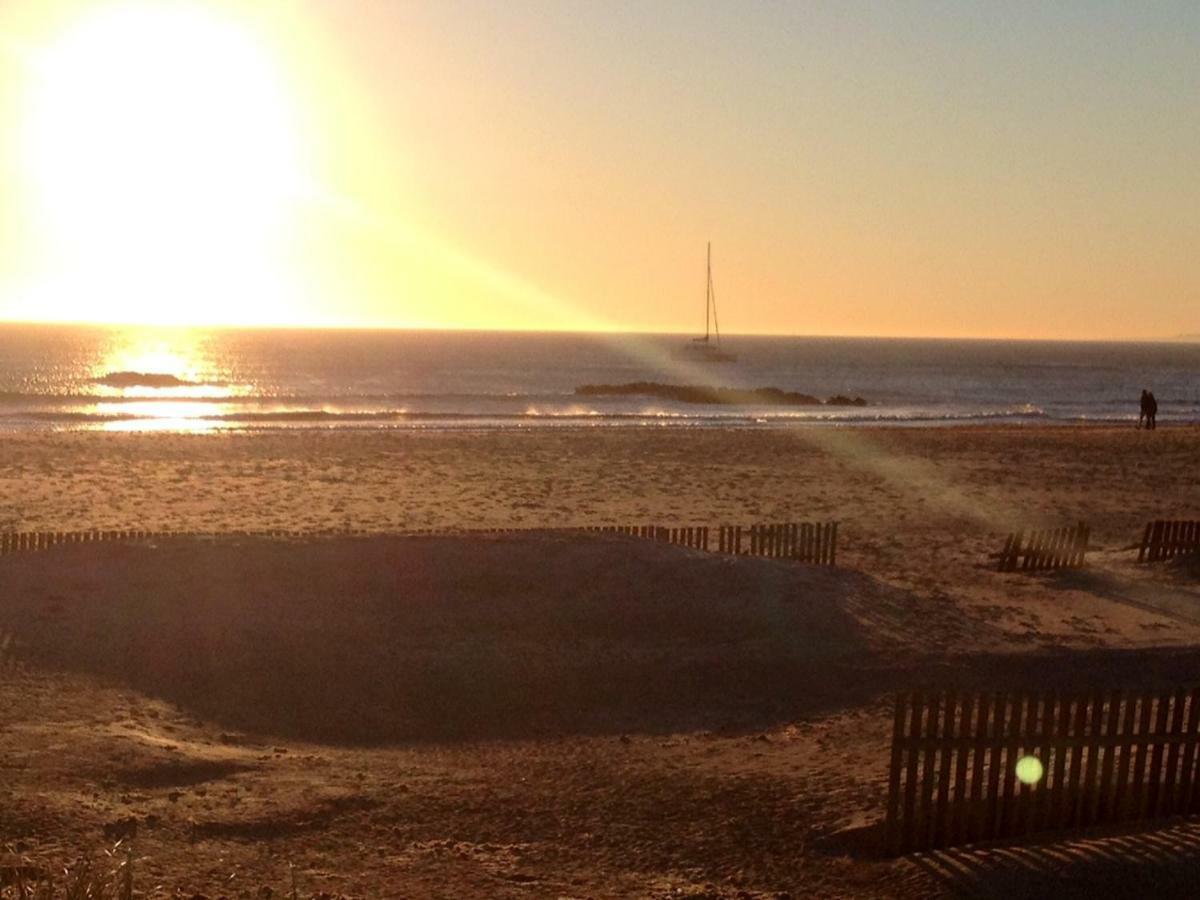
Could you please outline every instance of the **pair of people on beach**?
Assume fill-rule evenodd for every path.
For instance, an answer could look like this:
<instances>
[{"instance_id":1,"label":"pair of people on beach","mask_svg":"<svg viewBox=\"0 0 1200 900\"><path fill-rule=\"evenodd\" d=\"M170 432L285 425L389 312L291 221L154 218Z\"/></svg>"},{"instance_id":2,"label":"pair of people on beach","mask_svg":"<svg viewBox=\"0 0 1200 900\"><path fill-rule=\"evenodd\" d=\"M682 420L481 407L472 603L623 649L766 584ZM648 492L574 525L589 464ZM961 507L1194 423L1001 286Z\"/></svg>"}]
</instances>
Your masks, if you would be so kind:
<instances>
[{"instance_id":1,"label":"pair of people on beach","mask_svg":"<svg viewBox=\"0 0 1200 900\"><path fill-rule=\"evenodd\" d=\"M1144 427L1151 430L1156 428L1157 402L1152 392L1143 389L1141 396L1138 428Z\"/></svg>"}]
</instances>

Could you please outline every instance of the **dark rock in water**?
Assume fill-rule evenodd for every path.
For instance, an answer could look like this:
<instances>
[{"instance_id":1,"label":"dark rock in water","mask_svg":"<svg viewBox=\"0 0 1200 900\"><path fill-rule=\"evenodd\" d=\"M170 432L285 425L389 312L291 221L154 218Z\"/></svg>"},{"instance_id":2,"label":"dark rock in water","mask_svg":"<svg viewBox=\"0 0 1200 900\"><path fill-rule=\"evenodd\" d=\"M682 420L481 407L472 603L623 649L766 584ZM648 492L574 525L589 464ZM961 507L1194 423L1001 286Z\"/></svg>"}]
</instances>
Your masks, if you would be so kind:
<instances>
[{"instance_id":1,"label":"dark rock in water","mask_svg":"<svg viewBox=\"0 0 1200 900\"><path fill-rule=\"evenodd\" d=\"M130 371L109 372L101 377L94 379L94 383L120 388L137 387L154 387L158 388L167 387L194 386L196 383L165 373L149 373Z\"/></svg>"},{"instance_id":2,"label":"dark rock in water","mask_svg":"<svg viewBox=\"0 0 1200 900\"><path fill-rule=\"evenodd\" d=\"M644 396L686 403L721 405L759 405L804 406L826 405L843 406L867 406L865 399L837 396L823 402L817 397L803 393L786 391L773 387L750 389L727 388L698 385L673 385L651 382L632 382L634 383L585 385L576 388L575 394L579 396Z\"/></svg>"}]
</instances>

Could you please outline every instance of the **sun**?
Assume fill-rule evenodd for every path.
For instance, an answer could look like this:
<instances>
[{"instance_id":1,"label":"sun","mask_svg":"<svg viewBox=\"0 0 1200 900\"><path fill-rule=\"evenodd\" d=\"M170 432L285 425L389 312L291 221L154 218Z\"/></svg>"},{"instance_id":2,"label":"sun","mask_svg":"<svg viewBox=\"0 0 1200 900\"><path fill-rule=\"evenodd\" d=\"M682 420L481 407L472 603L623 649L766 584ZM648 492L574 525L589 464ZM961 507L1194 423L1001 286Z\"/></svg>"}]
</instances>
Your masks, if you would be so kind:
<instances>
[{"instance_id":1,"label":"sun","mask_svg":"<svg viewBox=\"0 0 1200 900\"><path fill-rule=\"evenodd\" d=\"M54 308L55 317L80 320L185 324L275 322L288 319L287 226L304 181L303 148L295 112L281 69L248 28L216 7L158 1L96 5L72 21L33 56L34 70L21 131L25 180L51 265L38 302Z\"/></svg>"}]
</instances>

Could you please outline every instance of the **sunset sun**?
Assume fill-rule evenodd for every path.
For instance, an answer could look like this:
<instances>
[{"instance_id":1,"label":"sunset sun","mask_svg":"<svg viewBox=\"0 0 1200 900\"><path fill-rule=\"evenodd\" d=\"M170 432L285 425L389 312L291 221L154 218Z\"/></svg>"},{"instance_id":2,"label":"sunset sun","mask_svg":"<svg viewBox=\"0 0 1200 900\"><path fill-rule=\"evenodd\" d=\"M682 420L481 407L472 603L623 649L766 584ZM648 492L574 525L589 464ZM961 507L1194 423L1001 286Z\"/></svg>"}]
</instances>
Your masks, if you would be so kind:
<instances>
[{"instance_id":1,"label":"sunset sun","mask_svg":"<svg viewBox=\"0 0 1200 900\"><path fill-rule=\"evenodd\" d=\"M33 60L36 75L28 96L22 135L26 181L37 220L60 265L43 299L83 320L177 322L270 320L270 306L284 303L285 271L280 262L285 227L302 178L300 143L286 87L270 58L245 29L207 9L173 4L129 4L99 9L68 24Z\"/></svg>"}]
</instances>

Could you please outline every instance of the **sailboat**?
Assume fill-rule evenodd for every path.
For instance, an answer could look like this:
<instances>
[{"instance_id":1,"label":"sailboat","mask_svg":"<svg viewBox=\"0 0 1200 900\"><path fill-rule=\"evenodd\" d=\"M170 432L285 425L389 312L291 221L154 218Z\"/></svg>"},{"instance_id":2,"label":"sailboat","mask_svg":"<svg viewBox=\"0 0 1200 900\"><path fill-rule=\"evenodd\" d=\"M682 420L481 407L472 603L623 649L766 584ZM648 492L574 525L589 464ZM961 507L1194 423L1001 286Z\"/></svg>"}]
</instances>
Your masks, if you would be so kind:
<instances>
[{"instance_id":1,"label":"sailboat","mask_svg":"<svg viewBox=\"0 0 1200 900\"><path fill-rule=\"evenodd\" d=\"M693 339L678 350L676 354L677 358L686 359L693 362L737 362L737 355L722 349L721 345L711 267L711 241L707 248L707 275L705 321L705 333L703 337Z\"/></svg>"}]
</instances>

